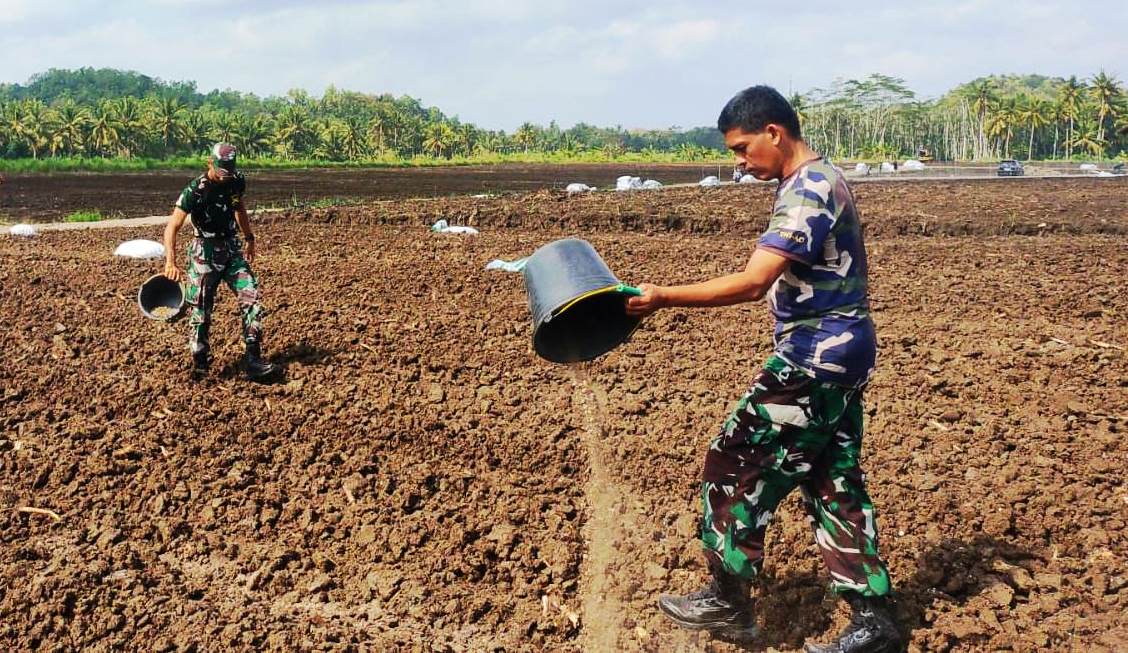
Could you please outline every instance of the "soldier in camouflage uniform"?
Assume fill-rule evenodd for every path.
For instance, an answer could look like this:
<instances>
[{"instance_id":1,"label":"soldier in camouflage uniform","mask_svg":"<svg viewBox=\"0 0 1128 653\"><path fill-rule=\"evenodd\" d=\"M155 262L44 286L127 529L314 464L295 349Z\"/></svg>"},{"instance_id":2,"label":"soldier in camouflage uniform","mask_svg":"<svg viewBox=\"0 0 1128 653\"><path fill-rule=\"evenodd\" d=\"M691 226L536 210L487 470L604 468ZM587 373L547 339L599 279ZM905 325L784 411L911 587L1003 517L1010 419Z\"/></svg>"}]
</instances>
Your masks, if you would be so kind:
<instances>
[{"instance_id":1,"label":"soldier in camouflage uniform","mask_svg":"<svg viewBox=\"0 0 1128 653\"><path fill-rule=\"evenodd\" d=\"M266 377L276 369L261 356L263 310L257 281L249 266L256 258L255 238L242 199L246 185L244 176L236 170L236 150L230 143L215 144L209 159L207 172L193 180L182 192L174 208L164 236L166 255L165 275L177 282L185 277L175 262L176 234L189 216L196 236L188 246L189 262L186 302L190 305L189 323L193 378L199 379L206 375L209 367L209 332L216 291L221 280L236 294L240 309L245 350L245 372L250 379ZM246 244L245 252L236 230L236 224Z\"/></svg>"},{"instance_id":2,"label":"soldier in camouflage uniform","mask_svg":"<svg viewBox=\"0 0 1128 653\"><path fill-rule=\"evenodd\" d=\"M701 538L712 581L703 589L685 596L662 596L658 604L665 614L680 625L742 640L755 635L750 586L762 568L766 527L781 500L798 486L819 548L830 573L831 587L852 606L852 621L836 642L825 646L808 644L807 650L818 653L898 651L905 646L888 599L892 588L887 568L879 556L875 516L859 462L863 429L863 395L876 360L876 340L867 300L867 262L858 213L842 172L805 145L794 110L776 90L759 85L740 92L723 109L717 124L743 170L761 180L779 179L773 214L744 271L692 285L668 287L641 284L642 296L628 300L628 312L642 317L662 307L723 306L767 297L775 321L774 350L706 451L702 487L703 516Z\"/></svg>"}]
</instances>

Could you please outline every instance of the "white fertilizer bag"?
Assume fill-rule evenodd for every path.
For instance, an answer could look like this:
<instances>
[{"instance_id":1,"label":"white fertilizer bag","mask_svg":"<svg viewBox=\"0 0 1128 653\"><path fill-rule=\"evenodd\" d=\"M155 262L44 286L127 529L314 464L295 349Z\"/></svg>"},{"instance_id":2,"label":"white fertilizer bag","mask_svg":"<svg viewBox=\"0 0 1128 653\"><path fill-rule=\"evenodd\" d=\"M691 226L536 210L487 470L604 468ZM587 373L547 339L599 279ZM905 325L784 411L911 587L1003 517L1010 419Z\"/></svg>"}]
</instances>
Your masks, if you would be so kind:
<instances>
[{"instance_id":1,"label":"white fertilizer bag","mask_svg":"<svg viewBox=\"0 0 1128 653\"><path fill-rule=\"evenodd\" d=\"M31 237L36 236L38 232L33 225L23 223L25 224L18 224L10 227L9 232L11 236L26 237Z\"/></svg>"},{"instance_id":2,"label":"white fertilizer bag","mask_svg":"<svg viewBox=\"0 0 1128 653\"><path fill-rule=\"evenodd\" d=\"M642 183L641 188L651 190L661 188L663 185L659 182L655 180L649 179Z\"/></svg>"},{"instance_id":3,"label":"white fertilizer bag","mask_svg":"<svg viewBox=\"0 0 1128 653\"><path fill-rule=\"evenodd\" d=\"M902 168L907 171L920 171L925 169L925 165L920 161L911 159L906 161L902 164Z\"/></svg>"},{"instance_id":4,"label":"white fertilizer bag","mask_svg":"<svg viewBox=\"0 0 1128 653\"><path fill-rule=\"evenodd\" d=\"M151 259L160 258L165 256L165 249L162 244L151 240L140 239L123 242L114 250L114 255L137 259Z\"/></svg>"},{"instance_id":5,"label":"white fertilizer bag","mask_svg":"<svg viewBox=\"0 0 1128 653\"><path fill-rule=\"evenodd\" d=\"M569 194L581 193L594 191L596 189L583 183L569 183L566 188L566 192Z\"/></svg>"},{"instance_id":6,"label":"white fertilizer bag","mask_svg":"<svg viewBox=\"0 0 1128 653\"><path fill-rule=\"evenodd\" d=\"M745 174L740 179L739 183L744 184L750 184L755 183L758 181L753 175L749 174Z\"/></svg>"},{"instance_id":7,"label":"white fertilizer bag","mask_svg":"<svg viewBox=\"0 0 1128 653\"><path fill-rule=\"evenodd\" d=\"M869 175L870 171L870 166L863 162L859 162L861 163L856 164L854 171L858 174L863 175Z\"/></svg>"},{"instance_id":8,"label":"white fertilizer bag","mask_svg":"<svg viewBox=\"0 0 1128 653\"><path fill-rule=\"evenodd\" d=\"M476 235L480 232L475 228L467 226L458 226L450 225L445 219L441 219L431 226L431 232L443 233L460 234Z\"/></svg>"},{"instance_id":9,"label":"white fertilizer bag","mask_svg":"<svg viewBox=\"0 0 1128 653\"><path fill-rule=\"evenodd\" d=\"M882 162L880 166L880 171L884 173L885 172L894 172L895 170L893 163L889 162Z\"/></svg>"},{"instance_id":10,"label":"white fertilizer bag","mask_svg":"<svg viewBox=\"0 0 1128 653\"><path fill-rule=\"evenodd\" d=\"M712 175L704 178L699 181L699 186L704 187L715 187L720 185L721 183L718 177Z\"/></svg>"},{"instance_id":11,"label":"white fertilizer bag","mask_svg":"<svg viewBox=\"0 0 1128 653\"><path fill-rule=\"evenodd\" d=\"M1090 163L1084 163L1079 165L1079 169L1082 171L1090 172L1098 170L1096 164Z\"/></svg>"},{"instance_id":12,"label":"white fertilizer bag","mask_svg":"<svg viewBox=\"0 0 1128 653\"><path fill-rule=\"evenodd\" d=\"M628 175L617 177L616 186L616 191L625 191L643 188L643 184L641 178Z\"/></svg>"}]
</instances>

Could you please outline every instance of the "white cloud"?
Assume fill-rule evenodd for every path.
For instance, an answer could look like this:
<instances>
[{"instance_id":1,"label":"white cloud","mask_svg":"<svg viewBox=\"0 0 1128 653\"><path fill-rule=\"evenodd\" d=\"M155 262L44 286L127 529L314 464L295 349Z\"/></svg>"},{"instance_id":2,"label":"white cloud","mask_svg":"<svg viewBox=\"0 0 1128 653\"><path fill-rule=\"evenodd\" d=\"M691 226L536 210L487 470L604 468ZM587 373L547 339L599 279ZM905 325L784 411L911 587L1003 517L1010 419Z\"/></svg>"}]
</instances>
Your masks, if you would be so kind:
<instances>
[{"instance_id":1,"label":"white cloud","mask_svg":"<svg viewBox=\"0 0 1128 653\"><path fill-rule=\"evenodd\" d=\"M1093 0L1082 11L1066 0L1039 0L1006 4L985 0L924 0L910 5L843 4L836 0L812 0L797 6L749 2L742 4L680 0L550 3L514 0L393 0L378 2L347 0L226 3L219 9L197 1L165 0L113 3L0 0L0 49L5 57L0 82L20 82L49 68L108 67L132 69L167 80L195 80L201 90L231 88L267 96L300 87L318 95L328 85L370 93L408 94L485 127L512 129L524 121L655 127L710 124L721 104L739 89L754 83L770 83L787 92L830 86L836 78L860 78L876 71L902 78L922 97L935 96L978 75L1007 72L1089 76L1102 69L1128 82L1128 43L1117 26L1128 25L1128 2ZM200 7L222 14L200 34Z\"/></svg>"}]
</instances>

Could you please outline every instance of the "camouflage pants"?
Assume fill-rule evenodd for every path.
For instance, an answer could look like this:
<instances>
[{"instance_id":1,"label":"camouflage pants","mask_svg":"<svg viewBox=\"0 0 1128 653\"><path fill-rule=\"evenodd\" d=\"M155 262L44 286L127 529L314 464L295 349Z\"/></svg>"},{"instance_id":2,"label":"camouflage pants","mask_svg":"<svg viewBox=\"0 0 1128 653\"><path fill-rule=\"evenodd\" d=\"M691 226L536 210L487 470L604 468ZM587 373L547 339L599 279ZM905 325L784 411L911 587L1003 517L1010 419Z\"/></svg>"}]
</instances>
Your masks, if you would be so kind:
<instances>
[{"instance_id":1,"label":"camouflage pants","mask_svg":"<svg viewBox=\"0 0 1128 653\"><path fill-rule=\"evenodd\" d=\"M190 346L193 353L209 350L209 333L213 306L220 281L225 282L236 295L241 313L243 337L245 342L260 342L261 338L263 310L257 282L242 254L241 243L234 237L226 240L194 238L189 246L188 287L186 301L189 305Z\"/></svg>"},{"instance_id":2,"label":"camouflage pants","mask_svg":"<svg viewBox=\"0 0 1128 653\"><path fill-rule=\"evenodd\" d=\"M777 356L771 356L710 446L704 463L702 540L709 566L746 579L755 578L762 566L766 528L780 501L798 485L818 547L830 572L832 589L837 593L848 590L871 596L888 594L891 588L887 568L879 557L874 509L867 494L859 461L863 431L862 388L851 388L818 381Z\"/></svg>"}]
</instances>

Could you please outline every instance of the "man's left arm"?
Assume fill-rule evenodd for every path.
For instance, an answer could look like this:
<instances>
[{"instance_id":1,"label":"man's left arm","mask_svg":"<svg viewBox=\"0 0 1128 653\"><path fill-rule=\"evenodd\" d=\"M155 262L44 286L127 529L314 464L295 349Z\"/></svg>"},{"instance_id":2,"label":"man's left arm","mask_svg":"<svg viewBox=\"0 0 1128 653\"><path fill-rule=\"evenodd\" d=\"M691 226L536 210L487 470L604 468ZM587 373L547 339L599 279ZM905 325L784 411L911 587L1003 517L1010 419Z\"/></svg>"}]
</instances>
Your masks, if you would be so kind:
<instances>
[{"instance_id":1,"label":"man's left arm","mask_svg":"<svg viewBox=\"0 0 1128 653\"><path fill-rule=\"evenodd\" d=\"M253 264L256 256L256 245L255 236L246 210L241 203L235 207L236 220L242 234L245 245L244 257L247 262Z\"/></svg>"}]
</instances>

